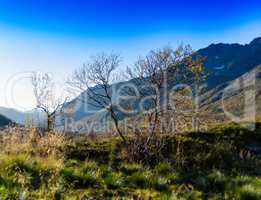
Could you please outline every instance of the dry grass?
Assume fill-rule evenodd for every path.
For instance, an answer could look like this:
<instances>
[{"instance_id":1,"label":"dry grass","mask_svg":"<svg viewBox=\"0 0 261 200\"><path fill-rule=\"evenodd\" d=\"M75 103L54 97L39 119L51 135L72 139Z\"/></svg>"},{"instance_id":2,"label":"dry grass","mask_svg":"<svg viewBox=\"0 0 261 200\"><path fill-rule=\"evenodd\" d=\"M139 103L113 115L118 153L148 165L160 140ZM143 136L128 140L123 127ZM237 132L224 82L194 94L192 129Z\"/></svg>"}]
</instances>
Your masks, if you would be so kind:
<instances>
[{"instance_id":1,"label":"dry grass","mask_svg":"<svg viewBox=\"0 0 261 200\"><path fill-rule=\"evenodd\" d=\"M28 129L21 127L9 127L0 133L1 151L8 154L19 154L24 153L22 154L38 155L44 157L52 156L56 156L60 158L63 157L62 149L66 146L65 145L70 143L70 140L61 132L57 131L53 131L48 133L44 133L34 128Z\"/></svg>"}]
</instances>

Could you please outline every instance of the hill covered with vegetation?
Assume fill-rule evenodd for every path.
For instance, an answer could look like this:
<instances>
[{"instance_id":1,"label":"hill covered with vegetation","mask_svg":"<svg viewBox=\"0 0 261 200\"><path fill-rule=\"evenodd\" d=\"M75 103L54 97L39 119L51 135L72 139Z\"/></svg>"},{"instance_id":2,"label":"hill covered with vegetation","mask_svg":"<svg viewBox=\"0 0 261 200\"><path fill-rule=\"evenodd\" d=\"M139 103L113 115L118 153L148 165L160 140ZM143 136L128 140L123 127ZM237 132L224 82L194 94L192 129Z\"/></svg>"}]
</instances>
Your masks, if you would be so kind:
<instances>
[{"instance_id":1,"label":"hill covered with vegetation","mask_svg":"<svg viewBox=\"0 0 261 200\"><path fill-rule=\"evenodd\" d=\"M160 150L154 146L150 146L150 153L137 148L137 143L143 141L136 141L133 136L128 136L128 147L125 146L119 138L107 136L98 137L74 136L66 136L62 133L54 132L41 136L37 130L29 130L14 128L1 133L0 180L0 194L3 199L114 199L217 199L261 200L261 173L260 169L261 163L260 153L261 141L261 125L257 122L255 131L235 124L230 124L213 128L206 132L189 132L177 134L162 135L157 139L164 144Z\"/></svg>"}]
</instances>

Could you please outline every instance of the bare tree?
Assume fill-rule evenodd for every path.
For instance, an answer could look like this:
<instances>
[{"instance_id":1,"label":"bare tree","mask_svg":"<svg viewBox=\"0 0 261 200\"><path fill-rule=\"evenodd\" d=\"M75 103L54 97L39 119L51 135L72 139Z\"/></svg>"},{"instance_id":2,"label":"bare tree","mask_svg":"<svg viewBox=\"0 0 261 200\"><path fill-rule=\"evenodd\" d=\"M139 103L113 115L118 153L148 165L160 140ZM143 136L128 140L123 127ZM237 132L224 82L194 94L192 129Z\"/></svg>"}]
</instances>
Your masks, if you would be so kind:
<instances>
[{"instance_id":1,"label":"bare tree","mask_svg":"<svg viewBox=\"0 0 261 200\"><path fill-rule=\"evenodd\" d=\"M148 119L149 131L142 134L140 132L134 140L133 149L132 153L135 158L144 162L148 162L150 163L164 156L161 151L165 145L164 139L157 135L159 127L163 121L163 119L171 123L172 119L166 114L169 114L171 108L169 100L169 95L167 95L175 84L186 84L191 85L196 80L200 80L202 71L202 58L195 55L189 45L185 46L181 45L175 50L169 47L150 51L146 57L138 59L133 68L127 68L127 72L132 81L135 81L137 86L138 86L141 99L147 99L147 104L149 104L145 111L147 112ZM180 102L186 107L190 105L188 101L181 100ZM171 113L176 113L175 111L171 110Z\"/></svg>"},{"instance_id":2,"label":"bare tree","mask_svg":"<svg viewBox=\"0 0 261 200\"><path fill-rule=\"evenodd\" d=\"M122 139L125 144L127 144L125 137L119 126L119 118L117 114L116 105L114 105L111 85L110 85L113 80L115 74L115 70L116 70L120 63L120 59L119 55L113 53L109 54L102 53L98 55L91 58L89 62L85 64L80 68L74 71L73 75L67 82L70 88L76 91L84 93L84 99L81 98L82 101L100 109L105 109L109 113L112 120L114 124L118 134Z\"/></svg>"},{"instance_id":3,"label":"bare tree","mask_svg":"<svg viewBox=\"0 0 261 200\"><path fill-rule=\"evenodd\" d=\"M47 125L46 128L48 132L52 130L54 127L56 113L61 110L66 101L66 98L59 98L55 97L57 96L54 89L54 82L51 77L48 73L40 73L34 72L32 75L31 79L31 83L33 87L33 90L36 101L36 108L41 110L45 113L46 117L46 121Z\"/></svg>"},{"instance_id":4,"label":"bare tree","mask_svg":"<svg viewBox=\"0 0 261 200\"><path fill-rule=\"evenodd\" d=\"M163 89L167 89L169 85L173 85L170 83L191 83L192 79L199 79L199 75L202 71L202 59L196 58L198 57L193 58L193 53L192 48L188 45L185 46L181 45L175 50L169 47L164 48L151 51L149 53L145 58L139 58L135 65L133 69L127 67L127 72L131 78L137 82L137 85L143 85L140 89L141 97L149 96L150 103L149 110L149 130L152 136L155 134L160 117L166 109L168 102L167 97L163 97Z\"/></svg>"}]
</instances>

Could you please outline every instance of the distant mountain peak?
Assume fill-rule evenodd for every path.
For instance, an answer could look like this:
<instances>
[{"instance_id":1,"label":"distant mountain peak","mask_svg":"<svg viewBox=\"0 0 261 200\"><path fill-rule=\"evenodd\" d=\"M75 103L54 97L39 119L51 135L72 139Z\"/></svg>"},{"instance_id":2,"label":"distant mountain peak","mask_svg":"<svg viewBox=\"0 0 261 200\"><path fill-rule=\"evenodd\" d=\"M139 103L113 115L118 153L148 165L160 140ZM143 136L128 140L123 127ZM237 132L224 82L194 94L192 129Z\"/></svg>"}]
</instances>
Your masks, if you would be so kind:
<instances>
[{"instance_id":1,"label":"distant mountain peak","mask_svg":"<svg viewBox=\"0 0 261 200\"><path fill-rule=\"evenodd\" d=\"M213 43L211 44L207 47L205 48L216 47L227 47L232 46L236 47L241 46L241 44L235 43Z\"/></svg>"},{"instance_id":2,"label":"distant mountain peak","mask_svg":"<svg viewBox=\"0 0 261 200\"><path fill-rule=\"evenodd\" d=\"M211 45L205 48L198 50L197 53L205 58L204 67L208 74L209 74L208 79L208 84L210 88L214 87L224 82L230 81L237 78L247 72L251 70L256 66L261 64L261 36L253 40L249 44L241 45L243 44L234 43L230 44L222 43L211 44Z\"/></svg>"},{"instance_id":3,"label":"distant mountain peak","mask_svg":"<svg viewBox=\"0 0 261 200\"><path fill-rule=\"evenodd\" d=\"M221 50L225 48L236 48L246 46L238 43L213 43L208 46L199 50L199 51L207 49L219 49ZM248 46L261 45L261 37L258 37L254 39L248 44L245 45Z\"/></svg>"}]
</instances>

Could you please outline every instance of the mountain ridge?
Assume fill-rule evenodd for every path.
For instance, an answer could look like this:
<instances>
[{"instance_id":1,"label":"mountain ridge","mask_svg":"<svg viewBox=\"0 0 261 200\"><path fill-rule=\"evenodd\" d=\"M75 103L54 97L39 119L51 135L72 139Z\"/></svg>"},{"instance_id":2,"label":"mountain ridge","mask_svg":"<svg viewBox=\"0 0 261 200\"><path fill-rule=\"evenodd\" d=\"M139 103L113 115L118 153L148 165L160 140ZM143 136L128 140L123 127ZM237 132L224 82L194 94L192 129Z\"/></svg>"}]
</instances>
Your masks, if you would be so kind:
<instances>
[{"instance_id":1,"label":"mountain ridge","mask_svg":"<svg viewBox=\"0 0 261 200\"><path fill-rule=\"evenodd\" d=\"M222 43L214 43L204 48L198 50L196 53L197 54L205 58L203 65L206 72L207 76L205 83L208 85L207 88L208 92L217 87L220 87L220 91L222 88L222 84L227 83L236 79L244 74L249 72L261 63L261 37L257 37L248 44L242 44L234 43L230 44ZM99 120L97 113L102 116L100 118L104 118L104 114L100 114L102 110L91 109L86 112L84 110L85 105L79 100L80 96L79 96L70 102L66 105L76 110L70 115L76 121L86 120L93 119ZM17 116L20 116L19 123L25 120L25 113L21 113ZM18 120L14 120L14 117L11 117L5 113L4 114L0 107L0 113L17 122ZM124 84L124 82L116 83L116 85ZM74 107L78 107L77 111ZM83 93L80 95L84 95ZM92 112L89 111L92 110Z\"/></svg>"},{"instance_id":2,"label":"mountain ridge","mask_svg":"<svg viewBox=\"0 0 261 200\"><path fill-rule=\"evenodd\" d=\"M207 77L206 81L202 82L207 84L207 91L210 91L215 88L219 88L219 91L215 90L217 93L221 93L225 86L229 84L232 81L247 73L253 69L258 65L261 64L261 56L257 57L261 54L261 38L256 38L248 44L243 45L234 43L235 44L224 44L226 43L211 44L207 47L199 50L195 53L205 58L203 65L207 73ZM76 121L76 124L83 120L87 122L92 121L104 121L105 113L99 111L92 113L84 114L83 111L84 104L82 104L79 109L75 111L72 115ZM216 100L220 99L220 95L216 97L215 96ZM125 83L131 82L130 80ZM117 84L122 84L121 82Z\"/></svg>"},{"instance_id":3,"label":"mountain ridge","mask_svg":"<svg viewBox=\"0 0 261 200\"><path fill-rule=\"evenodd\" d=\"M204 67L208 74L207 82L210 89L224 82L230 81L240 76L249 71L261 63L261 37L259 37L254 39L248 44L243 45L235 43L231 44L227 44L223 43L212 44L205 48L203 48L197 51L198 54L206 58L204 63Z\"/></svg>"}]
</instances>

